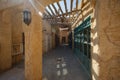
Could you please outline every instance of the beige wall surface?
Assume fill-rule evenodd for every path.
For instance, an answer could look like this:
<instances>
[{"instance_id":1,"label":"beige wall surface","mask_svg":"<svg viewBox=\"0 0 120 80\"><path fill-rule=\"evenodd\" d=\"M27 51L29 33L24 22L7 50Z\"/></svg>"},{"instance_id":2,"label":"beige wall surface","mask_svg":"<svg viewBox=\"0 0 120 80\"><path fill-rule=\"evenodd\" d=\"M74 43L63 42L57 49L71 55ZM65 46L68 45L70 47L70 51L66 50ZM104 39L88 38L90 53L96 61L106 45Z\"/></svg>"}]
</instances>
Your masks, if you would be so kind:
<instances>
[{"instance_id":1,"label":"beige wall surface","mask_svg":"<svg viewBox=\"0 0 120 80\"><path fill-rule=\"evenodd\" d=\"M51 24L50 24L45 20L41 21L43 22L43 53L45 53L52 49L52 28Z\"/></svg>"},{"instance_id":2,"label":"beige wall surface","mask_svg":"<svg viewBox=\"0 0 120 80\"><path fill-rule=\"evenodd\" d=\"M42 80L42 17L37 13L43 12L45 6L52 2L59 1L57 0L40 0L40 2L42 1L43 6L40 6L38 2L35 1L37 0L22 0L18 1L14 0L8 1L10 0L1 0L0 3L0 10L4 12L0 12L0 31L0 63L2 66L0 65L0 70L3 69L7 70L6 69L11 67L12 61L11 57L12 51L12 47L11 49L12 43L19 44L17 43L21 43L21 37L22 27L24 28L25 36L25 70L26 80ZM29 9L31 11L32 15L32 21L30 25L28 26L23 23L21 19L22 19L22 11L26 9ZM22 6L21 7L19 10L18 5ZM8 9L11 8L10 10Z\"/></svg>"},{"instance_id":3,"label":"beige wall surface","mask_svg":"<svg viewBox=\"0 0 120 80\"><path fill-rule=\"evenodd\" d=\"M12 45L11 41L12 43L11 35L12 37L11 29L12 29L10 21L11 21L12 17L9 15L8 14L12 13L8 10L5 11L5 10L1 11L0 12L0 72L1 72L7 69L11 68L12 58L11 59Z\"/></svg>"},{"instance_id":4,"label":"beige wall surface","mask_svg":"<svg viewBox=\"0 0 120 80\"><path fill-rule=\"evenodd\" d=\"M65 42L67 45L68 41L68 30L61 30L59 34L60 34L60 44L62 44L62 38L65 37Z\"/></svg>"},{"instance_id":5,"label":"beige wall surface","mask_svg":"<svg viewBox=\"0 0 120 80\"><path fill-rule=\"evenodd\" d=\"M94 20L92 26L92 39L93 43L92 58L92 74L93 80L119 80L120 78L120 63L119 65L120 59L120 27L120 0L96 0L95 12L92 16L94 17Z\"/></svg>"},{"instance_id":6,"label":"beige wall surface","mask_svg":"<svg viewBox=\"0 0 120 80\"><path fill-rule=\"evenodd\" d=\"M14 61L12 61L12 57L15 53L16 54L20 52L20 45L22 41L22 14L21 5L19 5L15 7L11 7L6 9L1 10L0 15L1 13L0 19L1 17L0 21L1 19L0 24L1 22L0 28L1 32L0 30L1 36L0 42L1 44L1 53L0 55L1 59L0 57L1 64L0 66L3 71L9 68L11 68L12 64L12 62L16 62ZM5 60L6 62L3 61Z\"/></svg>"}]
</instances>

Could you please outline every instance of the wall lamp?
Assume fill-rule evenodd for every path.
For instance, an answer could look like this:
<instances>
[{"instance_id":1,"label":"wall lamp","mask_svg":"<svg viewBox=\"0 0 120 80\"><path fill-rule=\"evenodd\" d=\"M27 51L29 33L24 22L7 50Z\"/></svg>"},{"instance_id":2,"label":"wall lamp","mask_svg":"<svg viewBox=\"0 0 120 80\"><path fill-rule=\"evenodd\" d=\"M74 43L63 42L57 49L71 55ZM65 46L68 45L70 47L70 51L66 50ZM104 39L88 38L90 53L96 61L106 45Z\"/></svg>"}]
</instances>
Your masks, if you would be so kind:
<instances>
[{"instance_id":1,"label":"wall lamp","mask_svg":"<svg viewBox=\"0 0 120 80\"><path fill-rule=\"evenodd\" d=\"M24 10L23 13L23 19L25 24L29 25L31 22L31 12L28 10Z\"/></svg>"}]
</instances>

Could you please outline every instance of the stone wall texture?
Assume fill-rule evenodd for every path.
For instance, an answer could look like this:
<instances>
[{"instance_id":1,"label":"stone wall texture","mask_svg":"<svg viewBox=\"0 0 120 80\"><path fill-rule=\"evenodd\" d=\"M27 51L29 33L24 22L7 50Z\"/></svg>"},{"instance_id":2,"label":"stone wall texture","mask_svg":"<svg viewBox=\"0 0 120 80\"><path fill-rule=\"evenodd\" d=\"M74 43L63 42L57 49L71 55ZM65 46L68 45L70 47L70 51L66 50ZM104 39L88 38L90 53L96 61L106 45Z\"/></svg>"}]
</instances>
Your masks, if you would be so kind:
<instances>
[{"instance_id":1,"label":"stone wall texture","mask_svg":"<svg viewBox=\"0 0 120 80\"><path fill-rule=\"evenodd\" d=\"M11 41L12 43L11 35L12 37L11 28L12 30L11 26L11 22L10 24L11 19L12 19L10 15L7 15L11 13L10 12L9 10L6 11L2 10L4 11L0 11L0 72L4 72L3 71L8 69L11 68L12 64L11 66L12 60L11 56L12 50L11 46L12 48L12 44Z\"/></svg>"},{"instance_id":2,"label":"stone wall texture","mask_svg":"<svg viewBox=\"0 0 120 80\"><path fill-rule=\"evenodd\" d=\"M92 74L93 80L119 80L120 78L120 60L120 33L119 35L120 27L120 0L96 0L95 10L94 8L95 13L93 14L94 18L94 20L92 26L92 40L93 44L92 51Z\"/></svg>"},{"instance_id":3,"label":"stone wall texture","mask_svg":"<svg viewBox=\"0 0 120 80\"><path fill-rule=\"evenodd\" d=\"M0 59L1 63L0 67L2 67L1 70L3 70L3 71L9 68L11 68L12 64L13 62L13 64L20 61L22 57L22 53L20 49L20 46L22 42L22 31L23 33L22 26L22 16L21 11L22 13L21 6L22 5L18 5L18 6L6 8L6 9L1 10L0 14L1 14L0 18L1 18L0 24L1 23L0 27L1 33L1 41L0 39L1 47L1 56L0 54L1 60ZM6 62L3 61L5 60ZM19 57L18 55L19 53Z\"/></svg>"},{"instance_id":4,"label":"stone wall texture","mask_svg":"<svg viewBox=\"0 0 120 80\"><path fill-rule=\"evenodd\" d=\"M52 47L52 37L53 39L52 34L52 26L45 20L42 21L43 25L43 53L45 53L52 49L53 45Z\"/></svg>"},{"instance_id":5,"label":"stone wall texture","mask_svg":"<svg viewBox=\"0 0 120 80\"><path fill-rule=\"evenodd\" d=\"M9 69L11 67L12 63L12 58L11 56L13 52L12 45L13 47L12 43L17 44L21 43L21 37L22 27L25 34L25 75L26 80L42 80L42 16L39 15L40 11L42 13L44 9L45 6L53 2L57 1L59 0L39 0L42 5L41 7L39 4L40 3L36 1L38 0L22 0L18 1L14 0L1 0L0 3L0 71L3 70ZM31 11L32 15L32 21L30 25L28 26L22 22L23 17L22 11L26 9L27 9Z\"/></svg>"},{"instance_id":6,"label":"stone wall texture","mask_svg":"<svg viewBox=\"0 0 120 80\"><path fill-rule=\"evenodd\" d=\"M68 30L61 30L59 34L60 34L60 44L62 44L62 38L65 37L65 42L67 45L68 41Z\"/></svg>"}]
</instances>

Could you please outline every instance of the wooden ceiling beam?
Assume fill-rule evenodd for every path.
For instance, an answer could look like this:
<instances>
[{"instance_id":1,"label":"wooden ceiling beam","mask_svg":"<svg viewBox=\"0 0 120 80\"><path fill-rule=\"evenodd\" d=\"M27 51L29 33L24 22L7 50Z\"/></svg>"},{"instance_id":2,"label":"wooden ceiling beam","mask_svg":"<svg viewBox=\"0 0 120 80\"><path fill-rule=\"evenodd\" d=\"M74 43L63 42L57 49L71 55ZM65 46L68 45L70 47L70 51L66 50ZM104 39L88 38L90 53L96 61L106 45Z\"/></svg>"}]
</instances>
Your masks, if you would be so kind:
<instances>
[{"instance_id":1,"label":"wooden ceiling beam","mask_svg":"<svg viewBox=\"0 0 120 80\"><path fill-rule=\"evenodd\" d=\"M62 16L74 13L81 11L82 10L72 10L74 11L70 12L59 15L57 16L61 16L64 15Z\"/></svg>"},{"instance_id":2,"label":"wooden ceiling beam","mask_svg":"<svg viewBox=\"0 0 120 80\"><path fill-rule=\"evenodd\" d=\"M68 12L66 0L64 0L64 2L66 13Z\"/></svg>"},{"instance_id":3,"label":"wooden ceiling beam","mask_svg":"<svg viewBox=\"0 0 120 80\"><path fill-rule=\"evenodd\" d=\"M53 3L52 5L57 15L59 15L59 13Z\"/></svg>"},{"instance_id":4,"label":"wooden ceiling beam","mask_svg":"<svg viewBox=\"0 0 120 80\"><path fill-rule=\"evenodd\" d=\"M82 10L82 12L80 12L78 18L75 19L73 26L76 26L78 23L79 22L82 20L87 16L94 11L90 8L90 4L87 2L85 2ZM84 15L83 14L84 11L87 11L87 13L84 13ZM81 18L79 18L80 15L82 15L82 17ZM86 5L85 4L86 4ZM87 6L86 6L87 5Z\"/></svg>"},{"instance_id":5,"label":"wooden ceiling beam","mask_svg":"<svg viewBox=\"0 0 120 80\"><path fill-rule=\"evenodd\" d=\"M83 17L79 19L75 24L75 26L83 19L93 12L93 9L90 9L86 14L82 16Z\"/></svg>"},{"instance_id":6,"label":"wooden ceiling beam","mask_svg":"<svg viewBox=\"0 0 120 80\"><path fill-rule=\"evenodd\" d=\"M71 0L70 11L71 13L73 6L73 0Z\"/></svg>"},{"instance_id":7,"label":"wooden ceiling beam","mask_svg":"<svg viewBox=\"0 0 120 80\"><path fill-rule=\"evenodd\" d=\"M48 14L48 15L52 17L52 16L48 10L46 8L45 10Z\"/></svg>"},{"instance_id":8,"label":"wooden ceiling beam","mask_svg":"<svg viewBox=\"0 0 120 80\"><path fill-rule=\"evenodd\" d=\"M78 8L78 0L76 0L76 11Z\"/></svg>"},{"instance_id":9,"label":"wooden ceiling beam","mask_svg":"<svg viewBox=\"0 0 120 80\"><path fill-rule=\"evenodd\" d=\"M52 13L54 15L55 15L51 7L50 6L49 4L48 7Z\"/></svg>"},{"instance_id":10,"label":"wooden ceiling beam","mask_svg":"<svg viewBox=\"0 0 120 80\"><path fill-rule=\"evenodd\" d=\"M57 4L59 8L59 9L63 15L63 13L62 9L59 3L58 1Z\"/></svg>"},{"instance_id":11,"label":"wooden ceiling beam","mask_svg":"<svg viewBox=\"0 0 120 80\"><path fill-rule=\"evenodd\" d=\"M81 15L84 10L81 9L88 3L84 3L84 0L82 0L81 3L81 7L79 8L82 10L78 13L78 17ZM73 22L74 25L75 21L79 18L76 17Z\"/></svg>"},{"instance_id":12,"label":"wooden ceiling beam","mask_svg":"<svg viewBox=\"0 0 120 80\"><path fill-rule=\"evenodd\" d=\"M74 13L76 13L82 10L74 10L74 11L62 14L60 14L56 16L53 17L58 17L71 14ZM71 17L70 16L70 18L71 18Z\"/></svg>"}]
</instances>

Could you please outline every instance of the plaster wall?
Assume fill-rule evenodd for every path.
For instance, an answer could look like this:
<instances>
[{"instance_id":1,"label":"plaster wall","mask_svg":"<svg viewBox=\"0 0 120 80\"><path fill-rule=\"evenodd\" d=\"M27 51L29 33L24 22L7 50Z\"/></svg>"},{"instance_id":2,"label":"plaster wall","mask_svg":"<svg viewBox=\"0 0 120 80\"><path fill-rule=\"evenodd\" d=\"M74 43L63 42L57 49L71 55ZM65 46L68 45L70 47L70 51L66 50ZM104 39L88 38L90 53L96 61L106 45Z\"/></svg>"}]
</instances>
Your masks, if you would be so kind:
<instances>
[{"instance_id":1,"label":"plaster wall","mask_svg":"<svg viewBox=\"0 0 120 80\"><path fill-rule=\"evenodd\" d=\"M6 11L2 10L4 11L0 11L0 72L2 72L10 68L11 68L12 64L11 66L12 60L12 56L11 58L12 50L12 41L11 37L12 35L11 31L12 27L10 22L12 18L10 17L12 16L6 14L10 14L9 10Z\"/></svg>"},{"instance_id":2,"label":"plaster wall","mask_svg":"<svg viewBox=\"0 0 120 80\"><path fill-rule=\"evenodd\" d=\"M43 22L43 53L45 53L52 49L52 27L51 29L52 26L45 20L41 21Z\"/></svg>"},{"instance_id":3,"label":"plaster wall","mask_svg":"<svg viewBox=\"0 0 120 80\"><path fill-rule=\"evenodd\" d=\"M120 59L120 33L119 35L120 27L120 1L118 0L96 0L95 10L94 8L95 13L92 15L93 19L92 30L92 40L93 44L92 51L92 76L93 80L119 80L120 78L120 63L119 65Z\"/></svg>"},{"instance_id":4,"label":"plaster wall","mask_svg":"<svg viewBox=\"0 0 120 80\"><path fill-rule=\"evenodd\" d=\"M60 44L62 44L62 38L65 37L65 42L67 45L68 41L68 30L61 30L59 34L60 34Z\"/></svg>"}]
</instances>

